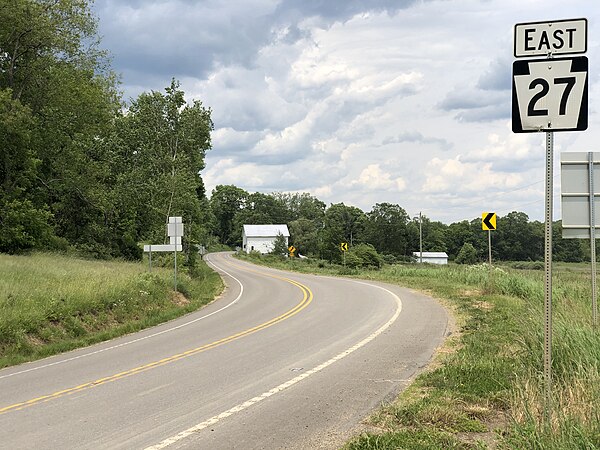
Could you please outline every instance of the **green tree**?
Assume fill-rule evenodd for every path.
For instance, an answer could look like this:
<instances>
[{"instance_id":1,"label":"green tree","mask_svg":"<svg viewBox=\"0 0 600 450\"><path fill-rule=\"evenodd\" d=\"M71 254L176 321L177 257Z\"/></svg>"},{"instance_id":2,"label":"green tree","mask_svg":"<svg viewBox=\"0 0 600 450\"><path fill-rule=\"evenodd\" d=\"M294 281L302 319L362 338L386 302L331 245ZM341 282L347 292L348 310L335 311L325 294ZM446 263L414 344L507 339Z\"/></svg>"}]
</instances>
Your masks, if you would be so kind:
<instances>
[{"instance_id":1,"label":"green tree","mask_svg":"<svg viewBox=\"0 0 600 450\"><path fill-rule=\"evenodd\" d=\"M115 194L120 197L125 214L124 220L136 223L135 238L155 242L167 239L165 228L169 216L182 216L187 226L187 237L198 241L209 220L204 187L200 174L205 165L205 154L211 147L210 133L213 128L210 109L205 108L199 100L187 104L177 81L172 80L171 85L165 89L165 94L159 92L143 93L130 105L128 113L120 119L116 135L118 142L118 158L113 159L114 163L113 170L119 173Z\"/></svg>"},{"instance_id":2,"label":"green tree","mask_svg":"<svg viewBox=\"0 0 600 450\"><path fill-rule=\"evenodd\" d=\"M373 207L372 211L367 214L367 219L365 225L365 240L373 245L379 253L390 254L398 256L404 256L409 255L409 234L407 226L410 219L408 215L404 209L398 205L387 203L378 203Z\"/></svg>"},{"instance_id":3,"label":"green tree","mask_svg":"<svg viewBox=\"0 0 600 450\"><path fill-rule=\"evenodd\" d=\"M243 224L280 224L287 223L287 212L285 206L279 201L271 195L256 192L248 195L241 209L236 212L234 219L234 228L241 231Z\"/></svg>"},{"instance_id":4,"label":"green tree","mask_svg":"<svg viewBox=\"0 0 600 450\"><path fill-rule=\"evenodd\" d=\"M341 242L347 242L351 245L362 242L364 235L364 228L366 220L366 216L364 212L358 208L351 206L347 206L342 203L337 204L333 204L326 210L324 220L324 227L321 233L321 252L322 258L337 262L341 262L341 254L339 246Z\"/></svg>"},{"instance_id":5,"label":"green tree","mask_svg":"<svg viewBox=\"0 0 600 450\"><path fill-rule=\"evenodd\" d=\"M433 251L446 252L446 232L448 227L444 224L438 221L433 221L423 214L422 221L423 251ZM409 254L419 250L419 217L415 217L409 224L407 234L409 238Z\"/></svg>"},{"instance_id":6,"label":"green tree","mask_svg":"<svg viewBox=\"0 0 600 450\"><path fill-rule=\"evenodd\" d=\"M28 236L17 247L39 246L49 234L51 224L58 234L70 238L82 237L97 225L98 203L94 195L102 190L94 189L98 181L97 166L89 153L92 143L103 134L119 106L117 100L115 78L108 68L105 55L97 48L96 22L90 12L88 2L81 0L11 0L0 5L0 90L2 94L2 114L6 117L6 96L10 95L13 101L9 109L14 112L21 105L30 117L27 121L27 133L21 133L22 139L16 139L15 131L7 131L11 141L6 151L13 163L4 165L4 181L11 185L9 197L19 190L19 201L4 199L5 206L10 204L12 224L19 217L27 217L26 222L21 223L23 236Z\"/></svg>"},{"instance_id":7,"label":"green tree","mask_svg":"<svg viewBox=\"0 0 600 450\"><path fill-rule=\"evenodd\" d=\"M456 264L475 264L478 260L477 251L473 245L467 242L462 247L455 259Z\"/></svg>"},{"instance_id":8,"label":"green tree","mask_svg":"<svg viewBox=\"0 0 600 450\"><path fill-rule=\"evenodd\" d=\"M45 83L48 76L57 68L67 66L98 73L107 71L106 54L98 49L97 23L90 10L89 2L85 0L12 0L3 2L0 8L0 50L0 87L12 89L13 98L28 103L35 103L35 110L44 99Z\"/></svg>"},{"instance_id":9,"label":"green tree","mask_svg":"<svg viewBox=\"0 0 600 450\"><path fill-rule=\"evenodd\" d=\"M587 256L582 246L582 239L562 239L562 221L553 222L553 256L556 261L573 262L581 262L586 259L589 261L590 256L589 245L587 246Z\"/></svg>"},{"instance_id":10,"label":"green tree","mask_svg":"<svg viewBox=\"0 0 600 450\"><path fill-rule=\"evenodd\" d=\"M210 208L215 218L216 224L215 232L222 244L231 245L241 245L241 234L242 230L234 228L234 220L237 214L241 211L245 204L249 195L247 191L232 185L218 185L212 192L210 200Z\"/></svg>"},{"instance_id":11,"label":"green tree","mask_svg":"<svg viewBox=\"0 0 600 450\"><path fill-rule=\"evenodd\" d=\"M300 218L289 223L289 229L291 237L291 241L297 249L299 254L314 256L318 254L319 236L319 231L315 222L315 221L304 218Z\"/></svg>"},{"instance_id":12,"label":"green tree","mask_svg":"<svg viewBox=\"0 0 600 450\"><path fill-rule=\"evenodd\" d=\"M274 255L281 256L285 256L288 252L288 247L286 238L280 232L276 237L274 242L274 246L271 252L270 253Z\"/></svg>"},{"instance_id":13,"label":"green tree","mask_svg":"<svg viewBox=\"0 0 600 450\"><path fill-rule=\"evenodd\" d=\"M51 215L43 203L35 203L35 189L38 161L30 148L30 129L34 120L29 109L21 104L19 100L13 100L10 89L2 89L0 93L0 147L3 151L2 162L0 170L0 251L13 253L25 249L46 245L53 232L49 224Z\"/></svg>"},{"instance_id":14,"label":"green tree","mask_svg":"<svg viewBox=\"0 0 600 450\"><path fill-rule=\"evenodd\" d=\"M497 230L493 231L494 234L493 239L494 244L493 251L497 258L501 260L513 260L517 261L536 260L541 256L536 251L540 249L539 240L542 236L538 235L530 223L526 213L514 211L505 216L497 218Z\"/></svg>"},{"instance_id":15,"label":"green tree","mask_svg":"<svg viewBox=\"0 0 600 450\"><path fill-rule=\"evenodd\" d=\"M272 193L273 197L284 205L288 215L286 223L301 218L313 221L317 227L322 225L326 207L325 203L307 193Z\"/></svg>"}]
</instances>

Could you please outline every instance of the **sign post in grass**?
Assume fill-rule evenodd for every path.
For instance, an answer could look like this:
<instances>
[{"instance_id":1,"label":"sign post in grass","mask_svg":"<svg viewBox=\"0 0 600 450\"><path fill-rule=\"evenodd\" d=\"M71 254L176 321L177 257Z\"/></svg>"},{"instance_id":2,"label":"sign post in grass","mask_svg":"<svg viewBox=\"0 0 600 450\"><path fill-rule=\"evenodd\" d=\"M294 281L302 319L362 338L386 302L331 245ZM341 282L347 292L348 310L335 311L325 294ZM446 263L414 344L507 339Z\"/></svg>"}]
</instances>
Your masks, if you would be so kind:
<instances>
[{"instance_id":1,"label":"sign post in grass","mask_svg":"<svg viewBox=\"0 0 600 450\"><path fill-rule=\"evenodd\" d=\"M167 224L167 233L170 239L170 244L158 245L144 245L144 252L149 252L149 267L151 271L151 257L152 252L167 252L174 251L174 287L177 292L177 252L182 250L182 238L184 230L184 226L182 222L182 217L169 217L169 221Z\"/></svg>"}]
</instances>

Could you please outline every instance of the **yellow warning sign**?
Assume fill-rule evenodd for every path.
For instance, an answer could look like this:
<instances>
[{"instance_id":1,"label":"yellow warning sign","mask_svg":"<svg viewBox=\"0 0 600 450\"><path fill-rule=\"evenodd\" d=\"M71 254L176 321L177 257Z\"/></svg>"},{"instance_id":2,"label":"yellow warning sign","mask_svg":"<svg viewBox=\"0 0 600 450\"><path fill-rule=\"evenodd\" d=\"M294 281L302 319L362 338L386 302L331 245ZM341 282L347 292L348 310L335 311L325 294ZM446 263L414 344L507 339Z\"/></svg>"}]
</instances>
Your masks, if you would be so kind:
<instances>
[{"instance_id":1,"label":"yellow warning sign","mask_svg":"<svg viewBox=\"0 0 600 450\"><path fill-rule=\"evenodd\" d=\"M490 212L483 212L482 215L482 229L485 230L496 230L496 221L497 217L496 213Z\"/></svg>"}]
</instances>

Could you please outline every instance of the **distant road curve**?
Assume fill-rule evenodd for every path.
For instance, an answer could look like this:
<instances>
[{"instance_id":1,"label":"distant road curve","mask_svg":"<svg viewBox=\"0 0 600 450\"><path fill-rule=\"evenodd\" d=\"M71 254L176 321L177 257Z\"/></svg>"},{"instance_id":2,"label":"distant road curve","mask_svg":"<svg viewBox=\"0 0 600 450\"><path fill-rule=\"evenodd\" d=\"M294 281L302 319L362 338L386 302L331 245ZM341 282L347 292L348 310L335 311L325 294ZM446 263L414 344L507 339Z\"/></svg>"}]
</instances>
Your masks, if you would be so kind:
<instances>
[{"instance_id":1,"label":"distant road curve","mask_svg":"<svg viewBox=\"0 0 600 450\"><path fill-rule=\"evenodd\" d=\"M428 361L446 333L447 316L443 308L430 298L393 285L282 272L236 260L226 253L209 254L207 261L221 273L228 287L224 295L206 308L182 318L139 333L44 360L0 371L0 430L5 448L188 448L192 449L269 448L335 448L349 438L372 409L401 390Z\"/></svg>"}]
</instances>

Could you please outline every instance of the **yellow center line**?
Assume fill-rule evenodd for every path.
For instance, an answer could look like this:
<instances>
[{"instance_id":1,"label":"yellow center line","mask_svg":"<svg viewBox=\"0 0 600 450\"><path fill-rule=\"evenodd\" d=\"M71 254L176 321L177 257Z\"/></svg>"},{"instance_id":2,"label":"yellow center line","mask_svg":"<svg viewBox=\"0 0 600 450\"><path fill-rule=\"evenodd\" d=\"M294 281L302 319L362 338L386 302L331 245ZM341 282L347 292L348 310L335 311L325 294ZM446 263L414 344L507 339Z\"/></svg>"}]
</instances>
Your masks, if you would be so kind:
<instances>
[{"instance_id":1,"label":"yellow center line","mask_svg":"<svg viewBox=\"0 0 600 450\"><path fill-rule=\"evenodd\" d=\"M0 408L0 414L22 409L36 404L44 402L115 381L161 366L183 359L239 339L267 328L285 320L297 314L308 306L313 301L313 293L308 287L296 281L275 275L255 271L238 265L230 264L235 266L241 270L256 273L260 275L281 280L291 284L299 288L303 294L301 302L283 314L259 325L219 340L189 350L112 375L49 394L45 395L29 400Z\"/></svg>"}]
</instances>

